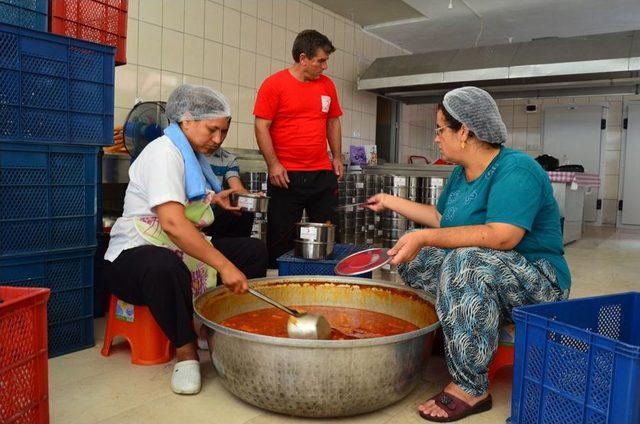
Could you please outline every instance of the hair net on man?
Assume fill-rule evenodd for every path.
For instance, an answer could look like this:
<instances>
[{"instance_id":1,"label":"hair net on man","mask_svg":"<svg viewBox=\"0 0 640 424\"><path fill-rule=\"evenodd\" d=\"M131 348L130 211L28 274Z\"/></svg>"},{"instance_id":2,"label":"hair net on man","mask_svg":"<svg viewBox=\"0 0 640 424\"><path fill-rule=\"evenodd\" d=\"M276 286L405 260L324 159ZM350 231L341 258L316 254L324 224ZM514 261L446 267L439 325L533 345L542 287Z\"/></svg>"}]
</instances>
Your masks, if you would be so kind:
<instances>
[{"instance_id":1,"label":"hair net on man","mask_svg":"<svg viewBox=\"0 0 640 424\"><path fill-rule=\"evenodd\" d=\"M184 120L202 120L231 117L231 109L228 101L223 94L208 87L185 84L175 89L170 95L166 104L165 111L166 115L170 122L180 122Z\"/></svg>"},{"instance_id":2,"label":"hair net on man","mask_svg":"<svg viewBox=\"0 0 640 424\"><path fill-rule=\"evenodd\" d=\"M449 114L464 125L475 134L478 139L494 144L504 144L507 140L507 134L506 127L500 115L498 107L495 101L488 92L479 88L471 86L466 86L447 92L444 97L443 105Z\"/></svg>"}]
</instances>

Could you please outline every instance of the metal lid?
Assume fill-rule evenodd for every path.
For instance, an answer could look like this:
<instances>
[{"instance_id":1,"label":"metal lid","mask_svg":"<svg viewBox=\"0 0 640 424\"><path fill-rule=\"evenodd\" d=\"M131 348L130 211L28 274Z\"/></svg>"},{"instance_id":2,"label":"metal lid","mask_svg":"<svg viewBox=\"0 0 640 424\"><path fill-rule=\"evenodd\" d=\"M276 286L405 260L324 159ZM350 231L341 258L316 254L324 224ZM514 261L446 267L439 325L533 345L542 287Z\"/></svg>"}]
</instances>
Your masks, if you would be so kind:
<instances>
[{"instance_id":1,"label":"metal lid","mask_svg":"<svg viewBox=\"0 0 640 424\"><path fill-rule=\"evenodd\" d=\"M388 249L384 248L371 248L350 255L341 260L335 267L335 272L337 275L350 276L357 275L369 272L381 267L391 261L392 257L386 253Z\"/></svg>"}]
</instances>

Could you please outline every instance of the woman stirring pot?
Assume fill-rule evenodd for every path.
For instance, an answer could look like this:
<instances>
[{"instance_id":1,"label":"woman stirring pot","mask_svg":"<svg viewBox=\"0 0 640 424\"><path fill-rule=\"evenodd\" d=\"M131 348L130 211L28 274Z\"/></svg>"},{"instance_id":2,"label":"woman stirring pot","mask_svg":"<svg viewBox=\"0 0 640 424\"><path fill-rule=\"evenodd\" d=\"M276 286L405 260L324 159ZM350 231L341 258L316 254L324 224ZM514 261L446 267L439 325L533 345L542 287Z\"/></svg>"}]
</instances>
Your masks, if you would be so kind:
<instances>
[{"instance_id":1,"label":"woman stirring pot","mask_svg":"<svg viewBox=\"0 0 640 424\"><path fill-rule=\"evenodd\" d=\"M123 216L117 220L111 231L111 239L105 257L107 261L105 272L107 283L113 294L123 301L137 305L146 305L165 334L176 348L177 359L171 381L171 389L178 394L194 394L200 391L201 379L193 320L193 297L203 292L219 280L236 294L247 291L247 278L262 277L266 274L266 250L261 241L254 239L238 239L238 245L224 247L229 253L216 249L199 229L213 223L214 215L211 205L227 210L239 210L229 205L230 190L222 191L218 180L213 173L204 155L213 151L226 136L231 118L230 106L223 95L207 87L184 85L176 89L167 100L166 113L170 123L162 136L150 143L131 165L125 198Z\"/></svg>"},{"instance_id":2,"label":"woman stirring pot","mask_svg":"<svg viewBox=\"0 0 640 424\"><path fill-rule=\"evenodd\" d=\"M375 203L367 207L375 211L391 210L430 228L405 234L388 253L394 256L391 264L400 264L399 273L407 285L427 291L436 298L436 310L444 332L446 360L452 381L438 394L418 407L421 417L430 421L455 421L468 415L488 410L492 405L488 387L488 368L497 349L500 324L512 323L511 312L514 307L535 303L556 301L567 298L570 286L570 273L564 257L559 210L546 172L528 155L502 146L508 136L494 99L485 91L475 87L461 87L446 94L437 111L436 141L443 159L457 164L435 206L419 204L386 194L375 195L369 201Z\"/></svg>"}]
</instances>

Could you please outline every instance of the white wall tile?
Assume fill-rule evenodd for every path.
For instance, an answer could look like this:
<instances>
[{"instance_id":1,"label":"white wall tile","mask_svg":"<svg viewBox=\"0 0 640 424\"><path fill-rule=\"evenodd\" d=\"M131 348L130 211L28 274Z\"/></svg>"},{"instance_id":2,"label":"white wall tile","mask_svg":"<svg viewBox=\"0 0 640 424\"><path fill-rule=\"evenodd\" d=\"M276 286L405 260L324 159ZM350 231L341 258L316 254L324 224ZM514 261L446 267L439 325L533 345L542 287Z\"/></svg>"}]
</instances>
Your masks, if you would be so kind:
<instances>
[{"instance_id":1,"label":"white wall tile","mask_svg":"<svg viewBox=\"0 0 640 424\"><path fill-rule=\"evenodd\" d=\"M242 0L242 12L250 15L256 17L257 15L258 1L260 0Z\"/></svg>"},{"instance_id":2,"label":"white wall tile","mask_svg":"<svg viewBox=\"0 0 640 424\"><path fill-rule=\"evenodd\" d=\"M223 44L235 47L240 47L240 26L241 22L240 13L236 10L226 7L224 8L223 23Z\"/></svg>"},{"instance_id":3,"label":"white wall tile","mask_svg":"<svg viewBox=\"0 0 640 424\"><path fill-rule=\"evenodd\" d=\"M205 39L212 40L219 42L223 42L223 33L224 9L221 5L208 0L206 0L205 9L205 18L204 27Z\"/></svg>"},{"instance_id":4,"label":"white wall tile","mask_svg":"<svg viewBox=\"0 0 640 424\"><path fill-rule=\"evenodd\" d=\"M272 11L273 7L272 0L259 0L257 6L257 17L268 22L272 22Z\"/></svg>"},{"instance_id":5,"label":"white wall tile","mask_svg":"<svg viewBox=\"0 0 640 424\"><path fill-rule=\"evenodd\" d=\"M242 14L241 19L241 38L240 45L241 49L250 51L251 53L256 51L257 18L246 14Z\"/></svg>"},{"instance_id":6,"label":"white wall tile","mask_svg":"<svg viewBox=\"0 0 640 424\"><path fill-rule=\"evenodd\" d=\"M258 54L271 57L272 35L271 30L272 32L271 24L261 20L257 20L257 30L256 51Z\"/></svg>"},{"instance_id":7,"label":"white wall tile","mask_svg":"<svg viewBox=\"0 0 640 424\"><path fill-rule=\"evenodd\" d=\"M299 9L299 27L300 31L311 28L312 16L312 8L309 6L304 4L300 4Z\"/></svg>"},{"instance_id":8,"label":"white wall tile","mask_svg":"<svg viewBox=\"0 0 640 424\"><path fill-rule=\"evenodd\" d=\"M254 126L253 124L242 123L238 123L238 148L249 149L257 149L258 147L255 139Z\"/></svg>"},{"instance_id":9,"label":"white wall tile","mask_svg":"<svg viewBox=\"0 0 640 424\"><path fill-rule=\"evenodd\" d=\"M515 149L522 150L526 150L526 129L517 128L513 130L513 146Z\"/></svg>"},{"instance_id":10,"label":"white wall tile","mask_svg":"<svg viewBox=\"0 0 640 424\"><path fill-rule=\"evenodd\" d=\"M149 68L142 66L138 66L137 91L137 98L141 98L145 101L156 101L161 100L160 86L161 84L161 71L157 69Z\"/></svg>"},{"instance_id":11,"label":"white wall tile","mask_svg":"<svg viewBox=\"0 0 640 424\"><path fill-rule=\"evenodd\" d=\"M239 83L239 72L240 56L240 52L238 48L232 47L227 45L223 45L222 66L222 82L237 84Z\"/></svg>"},{"instance_id":12,"label":"white wall tile","mask_svg":"<svg viewBox=\"0 0 640 424\"><path fill-rule=\"evenodd\" d=\"M122 108L116 107L114 110L114 126L119 126L124 124L126 120L126 118L131 109L132 108Z\"/></svg>"},{"instance_id":13,"label":"white wall tile","mask_svg":"<svg viewBox=\"0 0 640 424\"><path fill-rule=\"evenodd\" d=\"M273 25L272 30L272 38L271 55L272 59L275 59L280 61L284 60L285 42L285 30L282 28Z\"/></svg>"},{"instance_id":14,"label":"white wall tile","mask_svg":"<svg viewBox=\"0 0 640 424\"><path fill-rule=\"evenodd\" d=\"M162 29L161 27L144 22L140 22L139 25L138 58L138 64L145 66L159 69L161 68L162 48Z\"/></svg>"},{"instance_id":15,"label":"white wall tile","mask_svg":"<svg viewBox=\"0 0 640 424\"><path fill-rule=\"evenodd\" d=\"M239 87L238 102L239 106L238 113L233 115L237 116L237 121L243 123L253 123L253 109L255 102L256 91L254 89Z\"/></svg>"},{"instance_id":16,"label":"white wall tile","mask_svg":"<svg viewBox=\"0 0 640 424\"><path fill-rule=\"evenodd\" d=\"M272 20L273 24L286 29L287 19L286 15L287 13L287 0L273 0L272 5L273 3L272 10Z\"/></svg>"},{"instance_id":17,"label":"white wall tile","mask_svg":"<svg viewBox=\"0 0 640 424\"><path fill-rule=\"evenodd\" d=\"M178 73L175 73L163 70L161 73L161 99L159 100L166 101L173 90L182 84L182 75Z\"/></svg>"},{"instance_id":18,"label":"white wall tile","mask_svg":"<svg viewBox=\"0 0 640 424\"><path fill-rule=\"evenodd\" d=\"M541 137L540 133L537 129L533 131L527 130L526 143L526 149L529 150L540 150L541 148Z\"/></svg>"},{"instance_id":19,"label":"white wall tile","mask_svg":"<svg viewBox=\"0 0 640 424\"><path fill-rule=\"evenodd\" d=\"M137 79L137 66L133 64L128 64L123 66L119 66L115 68L115 86L114 101L116 107L131 108L135 103Z\"/></svg>"},{"instance_id":20,"label":"white wall tile","mask_svg":"<svg viewBox=\"0 0 640 424\"><path fill-rule=\"evenodd\" d=\"M226 138L224 142L224 146L227 148L238 148L238 123L234 122L232 122Z\"/></svg>"},{"instance_id":21,"label":"white wall tile","mask_svg":"<svg viewBox=\"0 0 640 424\"><path fill-rule=\"evenodd\" d=\"M127 27L126 54L127 59L127 63L136 64L138 63L138 51L139 29L139 23L137 19L128 18Z\"/></svg>"},{"instance_id":22,"label":"white wall tile","mask_svg":"<svg viewBox=\"0 0 640 424\"><path fill-rule=\"evenodd\" d=\"M222 91L222 86L220 81L214 80L210 80L205 78L204 80L203 78L203 85L205 86L213 89L220 92ZM232 112L233 114L233 109Z\"/></svg>"},{"instance_id":23,"label":"white wall tile","mask_svg":"<svg viewBox=\"0 0 640 424\"><path fill-rule=\"evenodd\" d=\"M343 78L344 66L344 55L342 51L338 50L331 54L328 63L328 68L333 71L331 74L338 78Z\"/></svg>"},{"instance_id":24,"label":"white wall tile","mask_svg":"<svg viewBox=\"0 0 640 424\"><path fill-rule=\"evenodd\" d=\"M255 87L259 88L264 80L270 75L271 71L271 59L265 56L257 55L256 58L256 70Z\"/></svg>"},{"instance_id":25,"label":"white wall tile","mask_svg":"<svg viewBox=\"0 0 640 424\"><path fill-rule=\"evenodd\" d=\"M163 0L140 0L139 7L139 20L147 23L151 23L156 25L161 26L163 21L162 17L163 11Z\"/></svg>"},{"instance_id":26,"label":"white wall tile","mask_svg":"<svg viewBox=\"0 0 640 424\"><path fill-rule=\"evenodd\" d=\"M312 10L311 27L307 29L314 29L321 32L324 32L324 14L321 10L313 8L315 9Z\"/></svg>"},{"instance_id":27,"label":"white wall tile","mask_svg":"<svg viewBox=\"0 0 640 424\"><path fill-rule=\"evenodd\" d=\"M324 17L323 30L323 34L327 36L330 40L334 40L335 28L335 19L332 15L328 14L325 14Z\"/></svg>"},{"instance_id":28,"label":"white wall tile","mask_svg":"<svg viewBox=\"0 0 640 424\"><path fill-rule=\"evenodd\" d=\"M185 74L201 78L203 75L204 51L204 38L186 34L184 35L184 49L183 72Z\"/></svg>"},{"instance_id":29,"label":"white wall tile","mask_svg":"<svg viewBox=\"0 0 640 424\"><path fill-rule=\"evenodd\" d=\"M300 4L298 0L287 0L286 11L286 28L293 31L297 33L299 30L299 12Z\"/></svg>"},{"instance_id":30,"label":"white wall tile","mask_svg":"<svg viewBox=\"0 0 640 424\"><path fill-rule=\"evenodd\" d=\"M205 0L185 0L185 7L184 32L190 34L201 37L201 39L204 35L205 9Z\"/></svg>"},{"instance_id":31,"label":"white wall tile","mask_svg":"<svg viewBox=\"0 0 640 424\"><path fill-rule=\"evenodd\" d=\"M254 53L250 53L241 51L240 54L239 77L239 85L251 88L256 88L256 56Z\"/></svg>"},{"instance_id":32,"label":"white wall tile","mask_svg":"<svg viewBox=\"0 0 640 424\"><path fill-rule=\"evenodd\" d=\"M241 11L242 7L242 1L240 0L224 0L224 6L230 8L234 9L238 11Z\"/></svg>"},{"instance_id":33,"label":"white wall tile","mask_svg":"<svg viewBox=\"0 0 640 424\"><path fill-rule=\"evenodd\" d=\"M222 44L213 41L205 40L204 45L204 61L203 76L205 79L216 80L220 81L222 77L222 61L223 57L222 52Z\"/></svg>"},{"instance_id":34,"label":"white wall tile","mask_svg":"<svg viewBox=\"0 0 640 424\"><path fill-rule=\"evenodd\" d=\"M184 31L184 0L163 0L163 20L162 24L164 28L168 28L177 31Z\"/></svg>"},{"instance_id":35,"label":"white wall tile","mask_svg":"<svg viewBox=\"0 0 640 424\"><path fill-rule=\"evenodd\" d=\"M184 38L183 33L164 28L162 32L162 69L177 73L182 73L184 46Z\"/></svg>"},{"instance_id":36,"label":"white wall tile","mask_svg":"<svg viewBox=\"0 0 640 424\"><path fill-rule=\"evenodd\" d=\"M239 101L238 95L239 87L235 84L231 84L222 82L221 87L221 91L227 98L230 104L232 110L232 114L237 114L239 110Z\"/></svg>"},{"instance_id":37,"label":"white wall tile","mask_svg":"<svg viewBox=\"0 0 640 424\"><path fill-rule=\"evenodd\" d=\"M288 66L284 62L276 59L271 59L271 69L270 74L280 71L286 68Z\"/></svg>"},{"instance_id":38,"label":"white wall tile","mask_svg":"<svg viewBox=\"0 0 640 424\"><path fill-rule=\"evenodd\" d=\"M183 75L182 84L201 85L203 85L203 78L189 75Z\"/></svg>"},{"instance_id":39,"label":"white wall tile","mask_svg":"<svg viewBox=\"0 0 640 424\"><path fill-rule=\"evenodd\" d=\"M139 17L139 0L129 0L128 5L128 17L131 18L138 19Z\"/></svg>"}]
</instances>

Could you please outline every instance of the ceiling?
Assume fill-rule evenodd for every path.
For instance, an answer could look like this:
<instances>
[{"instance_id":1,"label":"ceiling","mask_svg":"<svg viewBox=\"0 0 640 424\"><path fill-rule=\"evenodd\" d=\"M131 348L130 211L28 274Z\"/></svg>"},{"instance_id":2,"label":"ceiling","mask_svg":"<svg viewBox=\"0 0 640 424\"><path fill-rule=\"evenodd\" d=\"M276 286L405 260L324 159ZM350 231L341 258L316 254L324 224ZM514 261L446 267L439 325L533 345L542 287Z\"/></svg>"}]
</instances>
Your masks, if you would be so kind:
<instances>
[{"instance_id":1,"label":"ceiling","mask_svg":"<svg viewBox=\"0 0 640 424\"><path fill-rule=\"evenodd\" d=\"M367 31L412 53L418 53L522 42L548 37L569 37L640 29L640 1L636 0L312 0L317 4L358 23Z\"/></svg>"}]
</instances>

